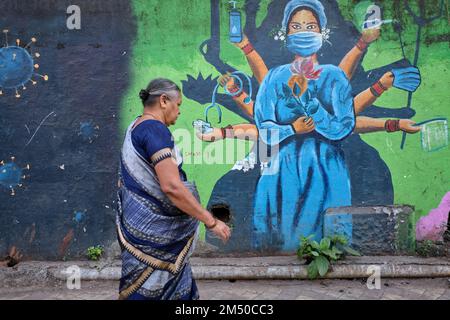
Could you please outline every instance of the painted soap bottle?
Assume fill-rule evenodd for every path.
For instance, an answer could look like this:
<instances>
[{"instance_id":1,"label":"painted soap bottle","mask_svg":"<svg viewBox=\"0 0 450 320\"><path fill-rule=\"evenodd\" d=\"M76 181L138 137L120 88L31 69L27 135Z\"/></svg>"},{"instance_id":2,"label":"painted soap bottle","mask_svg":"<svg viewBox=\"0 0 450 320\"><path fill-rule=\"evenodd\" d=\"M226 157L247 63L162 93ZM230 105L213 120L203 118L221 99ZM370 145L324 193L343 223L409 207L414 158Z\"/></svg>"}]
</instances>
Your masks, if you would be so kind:
<instances>
[{"instance_id":1,"label":"painted soap bottle","mask_svg":"<svg viewBox=\"0 0 450 320\"><path fill-rule=\"evenodd\" d=\"M240 11L236 9L236 5L237 1L229 1L229 2L233 7L230 12L229 16L230 20L229 29L229 37L230 41L234 43L238 43L242 41L243 37L242 32L242 19Z\"/></svg>"}]
</instances>

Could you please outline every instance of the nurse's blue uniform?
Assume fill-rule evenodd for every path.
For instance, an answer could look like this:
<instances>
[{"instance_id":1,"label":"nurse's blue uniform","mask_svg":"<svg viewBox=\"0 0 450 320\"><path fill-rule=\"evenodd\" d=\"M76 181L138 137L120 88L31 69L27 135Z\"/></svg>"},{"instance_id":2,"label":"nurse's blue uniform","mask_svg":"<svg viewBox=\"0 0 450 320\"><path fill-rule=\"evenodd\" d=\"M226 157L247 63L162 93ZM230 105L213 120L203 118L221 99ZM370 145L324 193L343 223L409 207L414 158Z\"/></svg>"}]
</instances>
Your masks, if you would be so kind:
<instances>
[{"instance_id":1,"label":"nurse's blue uniform","mask_svg":"<svg viewBox=\"0 0 450 320\"><path fill-rule=\"evenodd\" d=\"M253 220L255 233L254 244L256 249L271 249L278 248L285 251L298 249L300 237L313 235L316 240L322 239L323 214L328 208L351 205L351 195L349 175L339 141L351 134L355 125L354 109L351 85L343 71L334 65L320 65L323 70L318 80L309 80L308 89L302 96L301 101L295 101L287 84L291 76L290 65L284 65L269 71L260 87L254 107L255 121L262 141L270 146L278 146L278 151L273 155L258 182L256 191ZM313 118L316 130L307 134L295 134L292 124L297 118L306 114Z\"/></svg>"}]
</instances>

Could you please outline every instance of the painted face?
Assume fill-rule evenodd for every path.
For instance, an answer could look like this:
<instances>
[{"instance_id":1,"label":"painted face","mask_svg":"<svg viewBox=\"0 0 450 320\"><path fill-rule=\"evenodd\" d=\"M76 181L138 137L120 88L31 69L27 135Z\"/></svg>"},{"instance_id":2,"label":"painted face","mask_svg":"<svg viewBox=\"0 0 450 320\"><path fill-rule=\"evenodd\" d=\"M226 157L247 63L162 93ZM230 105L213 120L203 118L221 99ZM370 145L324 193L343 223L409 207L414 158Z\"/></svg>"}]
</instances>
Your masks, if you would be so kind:
<instances>
[{"instance_id":1,"label":"painted face","mask_svg":"<svg viewBox=\"0 0 450 320\"><path fill-rule=\"evenodd\" d=\"M293 34L300 32L313 32L320 33L320 29L319 24L317 20L312 12L308 10L301 10L294 14L289 24L288 35Z\"/></svg>"},{"instance_id":2,"label":"painted face","mask_svg":"<svg viewBox=\"0 0 450 320\"><path fill-rule=\"evenodd\" d=\"M178 91L176 94L170 97L169 95L166 99L164 113L167 126L174 125L180 114L180 107L182 103L182 98L181 94Z\"/></svg>"}]
</instances>

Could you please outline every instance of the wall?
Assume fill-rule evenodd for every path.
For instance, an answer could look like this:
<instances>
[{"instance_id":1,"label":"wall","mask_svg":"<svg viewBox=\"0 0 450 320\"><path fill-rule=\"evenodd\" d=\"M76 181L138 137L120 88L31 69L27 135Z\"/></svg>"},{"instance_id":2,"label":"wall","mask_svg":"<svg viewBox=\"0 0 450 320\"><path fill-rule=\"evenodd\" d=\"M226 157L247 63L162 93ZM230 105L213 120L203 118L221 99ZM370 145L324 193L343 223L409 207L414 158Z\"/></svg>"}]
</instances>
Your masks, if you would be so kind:
<instances>
[{"instance_id":1,"label":"wall","mask_svg":"<svg viewBox=\"0 0 450 320\"><path fill-rule=\"evenodd\" d=\"M41 54L39 72L48 74L49 81L40 81L36 87L29 85L18 100L14 91L5 92L1 97L0 129L1 135L0 158L8 164L12 155L19 168L31 167L23 172L27 177L12 197L9 185L3 183L0 194L0 252L5 252L12 245L18 246L27 257L59 259L81 256L88 246L100 244L108 246L115 242L114 217L116 169L123 132L133 118L142 111L137 93L154 77L163 76L174 80L183 87L184 100L181 117L171 130L186 129L193 133L192 121L203 118L218 76L228 71L239 70L252 75L244 55L228 41L228 7L225 1L214 0L166 1L147 0L117 1L78 1L82 15L82 30L68 30L66 25L68 1L10 1L3 1L0 8L3 13L0 28L10 30L10 43L17 37L25 41L35 35L38 40L34 48ZM412 224L437 206L450 187L448 166L449 146L434 152L422 150L420 134L408 136L402 150L402 134L380 132L362 135L353 134L339 144L349 171L352 190L352 206L406 204L415 206ZM414 94L408 109L408 94L395 88L381 97L365 114L377 118L411 118L417 122L439 117L448 117L448 93L449 46L448 8L444 7L444 15L422 26L420 39L417 39L418 24L405 9L402 1L383 1L382 6L385 19L397 18L402 28L403 52L398 34L390 23L382 28L382 38L370 47L352 81L353 94L357 94L394 66L404 66L416 59L422 75L422 85ZM213 151L212 144L192 138L190 142L182 141L186 173L198 186L203 205L230 210L234 227L233 239L225 248L202 231L202 238L226 251L253 251L253 216L255 192L260 175L260 162L246 170L233 170L235 163L206 165L201 157ZM281 22L284 7L287 1L249 0L239 6L244 14L245 32L270 68L291 62L292 56L271 33ZM321 51L320 62L336 65L358 40L359 32L355 24L361 12L355 9L360 1L336 1L323 1L332 33ZM225 94L219 94L218 99L223 111L222 124L212 115L212 125L218 127L229 124L254 123ZM412 11L431 17L438 14L440 1L410 1ZM238 145L252 151L253 142L238 141ZM256 94L258 85L253 77L253 89ZM276 245L268 250L281 250Z\"/></svg>"},{"instance_id":2,"label":"wall","mask_svg":"<svg viewBox=\"0 0 450 320\"><path fill-rule=\"evenodd\" d=\"M26 179L20 179L21 186L14 186L15 197L11 195L9 178L2 174L0 189L0 251L2 255L13 245L17 246L26 257L58 259L80 254L89 246L111 242L114 238L114 209L116 176L118 159L117 151L120 144L120 106L122 97L129 85L129 54L137 31L131 5L126 1L77 1L82 9L82 30L70 30L66 27L67 9L72 1L1 1L0 6L1 18L0 29L9 29L9 45L15 44L16 37L21 39L23 45L28 43L33 36L38 40L32 47L33 52L39 52L41 57L36 60L40 67L36 72L48 75L49 80L45 81L37 75L33 77L37 82L36 86L26 83L27 90L20 90L20 98L15 98L15 91L4 89L0 101L0 128L1 136L0 159L8 164L14 156L14 163L21 169L30 164L30 170L23 170ZM6 42L2 33L2 45Z\"/></svg>"}]
</instances>

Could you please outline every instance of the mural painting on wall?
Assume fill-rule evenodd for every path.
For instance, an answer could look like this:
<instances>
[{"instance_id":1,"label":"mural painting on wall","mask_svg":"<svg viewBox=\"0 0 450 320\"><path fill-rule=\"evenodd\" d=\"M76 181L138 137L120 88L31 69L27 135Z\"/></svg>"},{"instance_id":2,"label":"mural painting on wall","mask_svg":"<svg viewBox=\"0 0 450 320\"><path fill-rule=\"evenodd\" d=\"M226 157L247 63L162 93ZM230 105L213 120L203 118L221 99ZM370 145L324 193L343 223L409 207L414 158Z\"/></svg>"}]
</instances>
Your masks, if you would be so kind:
<instances>
[{"instance_id":1,"label":"mural painting on wall","mask_svg":"<svg viewBox=\"0 0 450 320\"><path fill-rule=\"evenodd\" d=\"M97 1L79 0L76 7L65 1L14 1L0 1L1 20L0 29L0 218L3 227L0 231L0 255L14 247L23 254L25 259L58 259L84 255L87 248L100 243L106 247L115 241L115 228L109 219L114 215L115 169L117 149L114 144L120 137L116 115L120 110L121 99L128 86L129 54L136 30L132 9L133 1L123 0Z\"/></svg>"},{"instance_id":2,"label":"mural painting on wall","mask_svg":"<svg viewBox=\"0 0 450 320\"><path fill-rule=\"evenodd\" d=\"M19 167L19 166L15 161L15 157L11 157L11 162L0 161L0 185L4 188L9 190L13 197L16 193L16 189L23 186L23 182L28 176L24 172L30 170L30 165L28 164L23 168Z\"/></svg>"},{"instance_id":3,"label":"mural painting on wall","mask_svg":"<svg viewBox=\"0 0 450 320\"><path fill-rule=\"evenodd\" d=\"M381 131L402 134L401 151L405 146L406 136L420 132L424 151L436 151L448 146L447 118L435 118L419 123L412 120L415 114L412 105L414 94L421 84L421 74L418 68L421 28L435 20L441 18L444 1L440 3L436 16L426 19L422 9L419 16L405 3L408 13L413 16L418 28L414 60L407 60L402 41L402 24L395 20L383 20L381 7L368 2L361 2L355 9L355 20L353 25L346 23L340 13L337 2L309 0L274 1L269 4L267 15L260 27L256 27L255 16L260 1L245 1L246 26L242 26L241 12L232 0L229 15L229 40L242 51L253 74L252 79L223 61L220 55L219 0L211 0L211 38L201 44L200 50L206 60L222 75L218 80L226 93L217 95L217 85L214 90L212 103L205 111L205 121L197 120L193 124L200 139L210 142L229 138L255 141L254 149L236 170L230 171L217 182L207 207L219 216L232 216L234 228L234 239L223 249L247 251L254 250L292 251L298 248L300 236L314 235L317 240L322 237L323 218L325 210L334 207L383 204L394 205L394 193L390 170L376 150L361 139L361 134ZM361 65L368 47L382 36L380 30L383 24L390 24L399 34L403 60L372 70L364 70ZM213 108L218 109L220 124L221 114L220 105L243 117L248 122L217 129L208 122L208 113ZM407 91L407 100L404 108L392 108L377 104L376 99L389 89ZM204 103L204 96L208 96L208 85L203 91L195 84L206 80L190 76L183 83L183 92L186 97ZM277 148L266 160L257 150L260 145ZM244 188L248 196L236 197L236 186ZM219 245L218 241L207 234L207 241Z\"/></svg>"},{"instance_id":4,"label":"mural painting on wall","mask_svg":"<svg viewBox=\"0 0 450 320\"><path fill-rule=\"evenodd\" d=\"M233 237L225 247L206 233L206 240L226 251L289 250L297 248L300 234L313 233L320 238L323 213L328 207L347 205L359 206L409 204L417 206L417 238L442 239L442 224L448 220L448 175L442 165L448 152L448 110L441 106L448 96L442 83L448 79L448 36L448 2L441 0L397 0L377 2L341 0L304 1L274 0L242 0L228 4L228 0L190 1L181 9L168 1L144 0L96 2L79 0L84 25L70 27L66 1L49 1L38 10L26 1L5 1L0 4L3 14L0 30L0 134L2 141L0 160L0 209L3 228L0 233L0 251L16 245L29 256L56 258L81 254L92 244L115 242L114 209L117 154L123 126L142 106L136 102L136 91L149 77L166 76L182 83L186 109L194 112L182 112L180 123L185 127L192 123L202 146L219 145L218 140L235 138L253 150L230 166L186 164L187 173L198 183L204 206L234 225ZM37 82L49 78L36 69L44 69L54 81L47 81L47 90L31 90ZM226 121L233 119L232 126L218 128L215 111ZM169 23L165 17L174 13L187 16ZM28 162L33 166L32 179L28 179ZM391 82L393 88L375 99ZM274 151L273 157L263 154L264 150ZM65 213L56 219L55 212Z\"/></svg>"},{"instance_id":5,"label":"mural painting on wall","mask_svg":"<svg viewBox=\"0 0 450 320\"><path fill-rule=\"evenodd\" d=\"M48 82L48 75L42 75L36 72L35 69L39 69L39 65L35 60L39 58L40 54L32 51L32 44L36 43L37 39L33 36L30 42L24 46L21 45L21 39L15 39L15 45L9 45L8 40L9 29L4 29L3 33L5 37L5 45L0 50L0 95L3 95L4 90L14 90L16 99L21 97L20 90L26 90L28 82L35 86L37 83L33 77L39 77Z\"/></svg>"},{"instance_id":6,"label":"mural painting on wall","mask_svg":"<svg viewBox=\"0 0 450 320\"><path fill-rule=\"evenodd\" d=\"M37 39L33 36L30 42L23 46L20 39L15 39L15 45L9 45L8 38L9 30L4 28L3 32L5 39L5 44L0 50L0 96L4 95L9 90L13 91L17 99L21 97L21 92L27 89L26 85L30 82L33 86L37 85L36 77L40 77L46 81L49 79L48 75L44 75L40 74L35 71L40 67L36 60L41 57L39 52L33 52L32 45L36 43ZM16 189L23 186L22 181L28 177L24 173L25 170L30 170L30 165L28 164L23 168L19 167L15 162L15 157L11 157L11 161L7 163L4 161L0 161L0 185L5 188L10 190L12 196L16 195Z\"/></svg>"}]
</instances>

